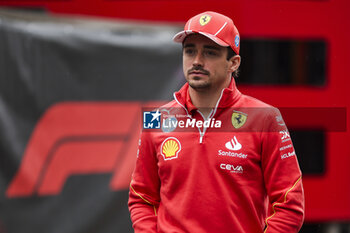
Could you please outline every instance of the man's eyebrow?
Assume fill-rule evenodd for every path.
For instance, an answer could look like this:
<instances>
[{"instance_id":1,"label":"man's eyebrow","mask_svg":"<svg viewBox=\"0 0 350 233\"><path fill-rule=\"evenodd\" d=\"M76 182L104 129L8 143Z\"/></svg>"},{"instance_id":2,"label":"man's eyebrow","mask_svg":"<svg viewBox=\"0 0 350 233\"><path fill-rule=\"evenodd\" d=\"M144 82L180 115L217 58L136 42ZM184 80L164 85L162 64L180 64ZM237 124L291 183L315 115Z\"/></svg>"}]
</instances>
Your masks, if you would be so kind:
<instances>
[{"instance_id":1,"label":"man's eyebrow","mask_svg":"<svg viewBox=\"0 0 350 233\"><path fill-rule=\"evenodd\" d=\"M204 45L204 48L209 49L211 49L219 51L221 50L220 47L211 45ZM183 48L185 48L192 47L190 48L195 47L195 45L191 43L187 43L189 44L184 44Z\"/></svg>"},{"instance_id":2,"label":"man's eyebrow","mask_svg":"<svg viewBox=\"0 0 350 233\"><path fill-rule=\"evenodd\" d=\"M188 43L190 44L184 44L183 48L184 46L184 48L191 47L195 47L194 44Z\"/></svg>"},{"instance_id":3,"label":"man's eyebrow","mask_svg":"<svg viewBox=\"0 0 350 233\"><path fill-rule=\"evenodd\" d=\"M221 50L219 47L215 46L208 45L204 45L204 48L211 49L213 49L219 51Z\"/></svg>"}]
</instances>

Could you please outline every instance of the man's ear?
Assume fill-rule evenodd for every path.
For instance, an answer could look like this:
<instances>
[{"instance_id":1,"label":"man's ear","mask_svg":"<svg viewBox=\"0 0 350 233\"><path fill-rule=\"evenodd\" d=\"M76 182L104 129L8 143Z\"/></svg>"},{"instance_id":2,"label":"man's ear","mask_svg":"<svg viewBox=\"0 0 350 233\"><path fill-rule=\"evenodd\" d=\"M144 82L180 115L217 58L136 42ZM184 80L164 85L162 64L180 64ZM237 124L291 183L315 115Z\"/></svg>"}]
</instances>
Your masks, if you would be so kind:
<instances>
[{"instance_id":1,"label":"man's ear","mask_svg":"<svg viewBox=\"0 0 350 233\"><path fill-rule=\"evenodd\" d=\"M229 72L232 73L238 69L240 65L241 61L241 57L239 55L236 55L232 56L229 60Z\"/></svg>"}]
</instances>

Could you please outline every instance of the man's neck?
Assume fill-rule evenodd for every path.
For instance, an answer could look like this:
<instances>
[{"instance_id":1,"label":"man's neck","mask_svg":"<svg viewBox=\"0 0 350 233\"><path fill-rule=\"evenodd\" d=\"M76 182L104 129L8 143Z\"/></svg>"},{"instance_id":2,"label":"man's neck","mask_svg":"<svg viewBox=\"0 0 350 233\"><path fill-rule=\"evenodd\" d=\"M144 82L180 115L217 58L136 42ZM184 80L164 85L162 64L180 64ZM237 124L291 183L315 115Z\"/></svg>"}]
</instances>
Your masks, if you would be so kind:
<instances>
[{"instance_id":1,"label":"man's neck","mask_svg":"<svg viewBox=\"0 0 350 233\"><path fill-rule=\"evenodd\" d=\"M216 107L216 105L219 100L222 91L225 87L214 89L216 90L196 90L190 87L189 88L189 94L193 105L198 108L200 112L204 115L205 118L209 118L208 117L212 109Z\"/></svg>"}]
</instances>

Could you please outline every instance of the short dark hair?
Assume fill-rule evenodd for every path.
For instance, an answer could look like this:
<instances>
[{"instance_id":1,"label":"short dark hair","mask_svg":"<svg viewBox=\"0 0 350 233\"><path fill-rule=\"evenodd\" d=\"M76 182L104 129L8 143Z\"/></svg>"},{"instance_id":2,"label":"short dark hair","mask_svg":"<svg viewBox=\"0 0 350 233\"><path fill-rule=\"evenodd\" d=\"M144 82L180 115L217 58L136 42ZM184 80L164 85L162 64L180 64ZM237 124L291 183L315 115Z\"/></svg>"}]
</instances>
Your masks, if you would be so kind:
<instances>
[{"instance_id":1,"label":"short dark hair","mask_svg":"<svg viewBox=\"0 0 350 233\"><path fill-rule=\"evenodd\" d=\"M227 52L228 50L227 56L227 60L231 59L232 57L237 55L233 50L231 47L227 47ZM237 78L239 75L239 69L238 69L232 73L233 77Z\"/></svg>"}]
</instances>

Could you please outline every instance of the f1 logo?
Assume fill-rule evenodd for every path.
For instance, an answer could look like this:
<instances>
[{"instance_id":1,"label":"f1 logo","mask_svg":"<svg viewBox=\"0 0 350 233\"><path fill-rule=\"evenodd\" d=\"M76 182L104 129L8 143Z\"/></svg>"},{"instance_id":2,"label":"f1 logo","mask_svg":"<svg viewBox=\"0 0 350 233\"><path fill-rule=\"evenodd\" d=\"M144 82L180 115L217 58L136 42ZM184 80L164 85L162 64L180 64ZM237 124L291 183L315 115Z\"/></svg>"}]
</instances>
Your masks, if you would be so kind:
<instances>
[{"instance_id":1,"label":"f1 logo","mask_svg":"<svg viewBox=\"0 0 350 233\"><path fill-rule=\"evenodd\" d=\"M140 103L113 103L67 102L52 106L47 110L36 126L26 149L19 169L6 190L6 196L10 198L31 196L36 194L40 196L58 194L62 190L67 178L74 175L83 174L114 173L109 188L116 190L128 188L132 171L136 158L138 140L140 128Z\"/></svg>"}]
</instances>

